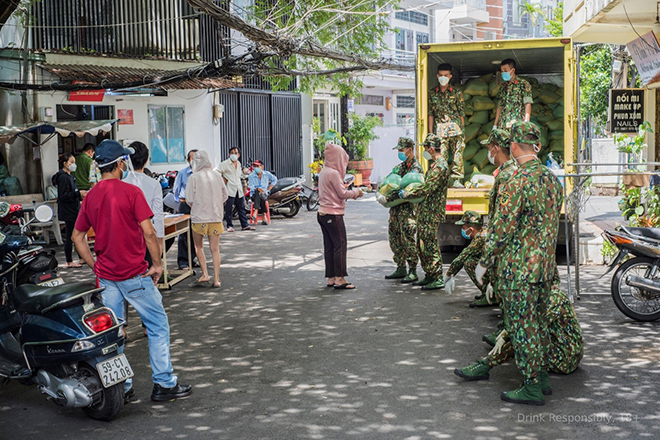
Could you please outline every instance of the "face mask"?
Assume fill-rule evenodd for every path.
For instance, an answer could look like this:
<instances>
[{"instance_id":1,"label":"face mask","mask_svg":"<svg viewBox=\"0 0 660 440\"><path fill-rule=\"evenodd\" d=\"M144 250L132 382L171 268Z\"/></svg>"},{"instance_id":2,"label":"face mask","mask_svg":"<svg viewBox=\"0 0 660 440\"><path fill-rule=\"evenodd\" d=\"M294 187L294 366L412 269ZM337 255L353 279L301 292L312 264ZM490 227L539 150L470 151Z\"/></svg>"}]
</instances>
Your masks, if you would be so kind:
<instances>
[{"instance_id":1,"label":"face mask","mask_svg":"<svg viewBox=\"0 0 660 440\"><path fill-rule=\"evenodd\" d=\"M468 235L466 231L462 229L461 230L461 235L462 235L464 239L469 240L471 240L472 239L470 235Z\"/></svg>"},{"instance_id":2,"label":"face mask","mask_svg":"<svg viewBox=\"0 0 660 440\"><path fill-rule=\"evenodd\" d=\"M254 167L254 171L257 175L258 174L261 172L261 168L259 167Z\"/></svg>"},{"instance_id":3,"label":"face mask","mask_svg":"<svg viewBox=\"0 0 660 440\"><path fill-rule=\"evenodd\" d=\"M433 158L431 154L427 151L424 151L423 153L423 157L427 160L432 160Z\"/></svg>"},{"instance_id":4,"label":"face mask","mask_svg":"<svg viewBox=\"0 0 660 440\"><path fill-rule=\"evenodd\" d=\"M502 72L501 75L502 80L506 82L510 81L511 80L511 76L510 72Z\"/></svg>"},{"instance_id":5,"label":"face mask","mask_svg":"<svg viewBox=\"0 0 660 440\"><path fill-rule=\"evenodd\" d=\"M232 162L236 162L238 159L238 155L234 154L231 154L229 157Z\"/></svg>"},{"instance_id":6,"label":"face mask","mask_svg":"<svg viewBox=\"0 0 660 440\"><path fill-rule=\"evenodd\" d=\"M126 169L122 172L122 176L121 179L124 180L128 177L129 173L128 165L126 165Z\"/></svg>"},{"instance_id":7,"label":"face mask","mask_svg":"<svg viewBox=\"0 0 660 440\"><path fill-rule=\"evenodd\" d=\"M68 167L69 171L73 173L74 172L75 172L77 168L77 164L75 163L68 165Z\"/></svg>"},{"instance_id":8,"label":"face mask","mask_svg":"<svg viewBox=\"0 0 660 440\"><path fill-rule=\"evenodd\" d=\"M520 166L520 164L519 160L526 157L532 157L537 158L537 155L535 154L527 154L518 157L514 157L514 159Z\"/></svg>"},{"instance_id":9,"label":"face mask","mask_svg":"<svg viewBox=\"0 0 660 440\"><path fill-rule=\"evenodd\" d=\"M398 155L399 160L404 161L408 158L407 157L405 153L400 151L399 150Z\"/></svg>"},{"instance_id":10,"label":"face mask","mask_svg":"<svg viewBox=\"0 0 660 440\"><path fill-rule=\"evenodd\" d=\"M495 157L491 155L490 149L488 152L487 158L488 156L488 160L491 164L495 165Z\"/></svg>"},{"instance_id":11,"label":"face mask","mask_svg":"<svg viewBox=\"0 0 660 440\"><path fill-rule=\"evenodd\" d=\"M441 86L445 86L449 83L450 79L448 77L444 76L440 76L439 78L438 76L438 81Z\"/></svg>"}]
</instances>

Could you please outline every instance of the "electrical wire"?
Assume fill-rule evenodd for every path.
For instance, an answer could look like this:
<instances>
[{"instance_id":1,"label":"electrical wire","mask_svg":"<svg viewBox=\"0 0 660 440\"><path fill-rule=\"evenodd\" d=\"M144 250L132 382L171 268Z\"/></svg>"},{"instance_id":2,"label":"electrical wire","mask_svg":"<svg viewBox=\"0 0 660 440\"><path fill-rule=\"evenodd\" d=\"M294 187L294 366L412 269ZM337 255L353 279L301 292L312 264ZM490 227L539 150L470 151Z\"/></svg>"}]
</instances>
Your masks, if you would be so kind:
<instances>
[{"instance_id":1,"label":"electrical wire","mask_svg":"<svg viewBox=\"0 0 660 440\"><path fill-rule=\"evenodd\" d=\"M660 52L660 51L657 47L652 45L644 39L642 35L639 34L639 33L634 26L629 16L624 0L620 0L623 7L626 17L632 29L639 38L648 46L655 52Z\"/></svg>"}]
</instances>

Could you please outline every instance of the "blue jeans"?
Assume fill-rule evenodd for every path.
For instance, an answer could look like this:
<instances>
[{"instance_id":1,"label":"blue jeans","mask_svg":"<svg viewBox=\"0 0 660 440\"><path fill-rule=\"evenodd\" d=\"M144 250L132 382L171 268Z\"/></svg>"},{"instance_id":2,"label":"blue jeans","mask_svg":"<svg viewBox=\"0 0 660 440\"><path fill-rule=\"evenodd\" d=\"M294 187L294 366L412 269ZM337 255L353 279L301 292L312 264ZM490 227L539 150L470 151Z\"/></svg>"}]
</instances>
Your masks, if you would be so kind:
<instances>
[{"instance_id":1,"label":"blue jeans","mask_svg":"<svg viewBox=\"0 0 660 440\"><path fill-rule=\"evenodd\" d=\"M103 303L113 311L118 319L125 319L123 303L124 299L134 307L147 329L149 349L149 356L152 369L152 379L154 383L166 388L174 387L177 383L177 376L174 375L170 357L170 336L168 318L162 303L162 297L151 278L138 276L124 281L112 281L100 278L100 285L105 288L102 294ZM124 387L126 391L130 388L132 382L129 378Z\"/></svg>"}]
</instances>

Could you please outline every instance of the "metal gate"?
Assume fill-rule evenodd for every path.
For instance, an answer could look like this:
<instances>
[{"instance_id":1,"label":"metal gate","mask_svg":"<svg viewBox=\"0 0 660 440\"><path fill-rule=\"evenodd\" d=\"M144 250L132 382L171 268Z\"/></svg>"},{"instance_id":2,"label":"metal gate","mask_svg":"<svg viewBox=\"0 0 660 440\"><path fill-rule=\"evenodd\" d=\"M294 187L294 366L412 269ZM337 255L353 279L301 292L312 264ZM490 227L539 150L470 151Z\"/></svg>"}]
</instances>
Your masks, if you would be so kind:
<instances>
[{"instance_id":1,"label":"metal gate","mask_svg":"<svg viewBox=\"0 0 660 440\"><path fill-rule=\"evenodd\" d=\"M224 116L220 120L220 152L222 159L227 158L231 147L237 146L241 148L243 165L247 165L250 160L258 159L264 161L266 169L271 170L279 177L299 176L303 173L302 154L301 99L299 94L238 91L221 91L217 102L224 105Z\"/></svg>"}]
</instances>

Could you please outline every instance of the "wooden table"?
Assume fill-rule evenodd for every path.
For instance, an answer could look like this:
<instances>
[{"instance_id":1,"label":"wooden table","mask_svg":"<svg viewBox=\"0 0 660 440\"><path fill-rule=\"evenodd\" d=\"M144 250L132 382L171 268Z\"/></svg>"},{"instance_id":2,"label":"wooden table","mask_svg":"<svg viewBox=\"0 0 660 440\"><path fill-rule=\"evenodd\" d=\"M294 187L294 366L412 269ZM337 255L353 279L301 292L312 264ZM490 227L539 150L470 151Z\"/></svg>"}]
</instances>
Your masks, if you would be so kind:
<instances>
[{"instance_id":1,"label":"wooden table","mask_svg":"<svg viewBox=\"0 0 660 440\"><path fill-rule=\"evenodd\" d=\"M192 265L190 225L189 220L191 215L179 215L175 217L166 217L164 220L165 234L162 239L163 257L162 255L163 273L163 282L156 285L160 289L171 289L172 286L193 275ZM185 270L177 269L169 270L167 262L166 241L185 233L187 235L188 255L188 260L190 264L190 268ZM174 276L173 280L169 278L170 274Z\"/></svg>"}]
</instances>

